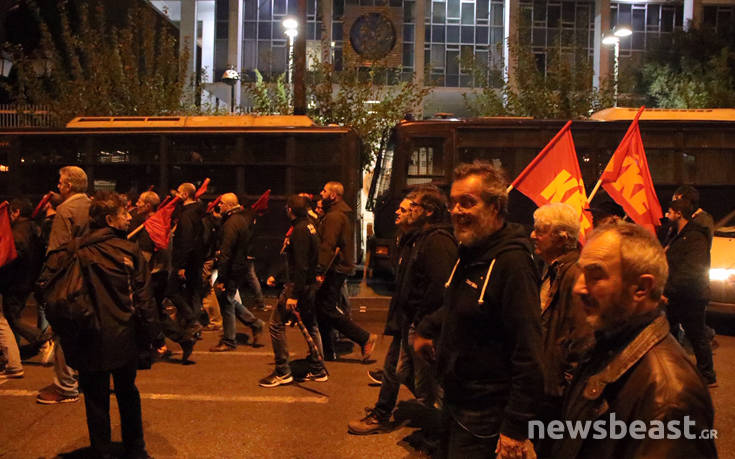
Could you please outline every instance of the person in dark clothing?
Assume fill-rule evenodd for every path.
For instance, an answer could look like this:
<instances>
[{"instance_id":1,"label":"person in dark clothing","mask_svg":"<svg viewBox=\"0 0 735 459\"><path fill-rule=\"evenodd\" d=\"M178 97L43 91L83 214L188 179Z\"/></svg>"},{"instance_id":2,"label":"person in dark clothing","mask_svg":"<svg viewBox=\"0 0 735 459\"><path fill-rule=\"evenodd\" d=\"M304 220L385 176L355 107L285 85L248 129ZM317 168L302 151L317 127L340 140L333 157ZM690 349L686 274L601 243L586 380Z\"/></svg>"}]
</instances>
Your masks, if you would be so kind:
<instances>
[{"instance_id":1,"label":"person in dark clothing","mask_svg":"<svg viewBox=\"0 0 735 459\"><path fill-rule=\"evenodd\" d=\"M441 191L433 185L423 185L408 195L399 208L396 220L403 232L399 249L399 263L396 276L396 289L391 301L385 333L398 339L398 347L392 344L386 357L380 393L375 408L367 408L367 416L349 423L348 428L350 433L361 435L391 430L390 418L397 400L400 383L405 384L415 396L418 403L431 411L439 400L438 384L430 364L414 352L413 345L416 325L427 315L432 313L441 306L444 283L448 279L457 257L457 245L448 222L446 199ZM408 217L403 217L406 206Z\"/></svg>"},{"instance_id":2,"label":"person in dark clothing","mask_svg":"<svg viewBox=\"0 0 735 459\"><path fill-rule=\"evenodd\" d=\"M167 285L170 266L170 260L171 254L168 248L158 250L145 227L135 235L131 240L137 243L148 264L151 280L151 284L157 308L157 317L160 330L153 342L159 357L166 357L171 354L168 350L165 343L165 336L182 346L182 363L187 364L192 353L196 339L188 334L182 327L169 316L163 303ZM159 196L154 191L146 191L141 194L136 202L135 216L130 227L134 229L143 223L154 214L160 202Z\"/></svg>"},{"instance_id":3,"label":"person in dark clothing","mask_svg":"<svg viewBox=\"0 0 735 459\"><path fill-rule=\"evenodd\" d=\"M668 302L667 313L673 336L679 337L679 326L681 325L690 341L697 360L697 366L702 375L710 386L716 386L716 375L714 370L710 342L705 330L705 310L709 300L709 280L710 256L707 229L692 221L693 207L687 199L680 199L671 202L667 216L674 230L665 247L669 270L669 278L663 293Z\"/></svg>"},{"instance_id":4,"label":"person in dark clothing","mask_svg":"<svg viewBox=\"0 0 735 459\"><path fill-rule=\"evenodd\" d=\"M717 457L714 440L699 435L700 431L712 428L714 411L707 387L682 348L670 334L666 318L658 308L666 281L668 268L664 251L654 236L645 228L628 222L595 230L583 249L578 262L581 272L573 291L582 302L587 322L595 333L596 345L577 370L564 400L562 423L589 422L602 426L603 436L595 426L595 434L583 435L567 432L554 445L554 457L569 459L578 458L612 459L623 458L666 458L670 457L703 458ZM628 426L628 435L614 435L613 418L616 424ZM635 424L643 424L646 431L633 434ZM676 438L669 430L672 425L684 434ZM689 431L691 422L696 431Z\"/></svg>"},{"instance_id":5,"label":"person in dark clothing","mask_svg":"<svg viewBox=\"0 0 735 459\"><path fill-rule=\"evenodd\" d=\"M309 368L302 380L323 382L328 380L328 376L321 353L321 339L315 316L314 305L314 296L316 289L316 269L318 257L319 241L316 228L307 213L309 206L307 198L293 194L287 201L287 213L293 225L286 247L288 280L283 289L278 302L272 313L269 327L275 359L275 369L273 373L260 380L259 385L263 387L274 387L292 382L293 378L289 365L289 354L286 339L286 323L291 317L294 311L298 311L314 345L310 346L308 357Z\"/></svg>"},{"instance_id":6,"label":"person in dark clothing","mask_svg":"<svg viewBox=\"0 0 735 459\"><path fill-rule=\"evenodd\" d=\"M714 234L714 220L711 214L710 214L699 206L700 202L699 192L691 185L680 185L674 192L672 198L675 201L683 198L689 201L693 210L691 221L703 227L707 230L708 242L708 248L711 249L712 241Z\"/></svg>"},{"instance_id":7,"label":"person in dark clothing","mask_svg":"<svg viewBox=\"0 0 735 459\"><path fill-rule=\"evenodd\" d=\"M118 194L101 192L96 195L90 206L89 211L92 232L87 236L82 237L78 256L90 262L86 273L91 299L96 308L100 325L99 333L87 337L87 341L76 346L65 346L69 365L78 370L80 385L84 395L88 427L92 449L101 457L111 457L111 432L109 412L110 380L111 375L120 413L123 444L126 458L146 458L140 399L135 383L137 364L141 343L148 342L155 332L155 304L146 261L137 244L125 239L131 218Z\"/></svg>"},{"instance_id":8,"label":"person in dark clothing","mask_svg":"<svg viewBox=\"0 0 735 459\"><path fill-rule=\"evenodd\" d=\"M201 273L204 260L204 250L202 238L204 231L202 223L203 211L201 204L195 197L196 189L192 183L182 183L177 190L177 195L183 204L179 216L173 238L172 259L172 270L167 286L166 295L177 309L177 319L190 336L195 336L201 331L202 327L198 320L201 303L202 288L201 283Z\"/></svg>"},{"instance_id":9,"label":"person in dark clothing","mask_svg":"<svg viewBox=\"0 0 735 459\"><path fill-rule=\"evenodd\" d=\"M264 322L256 317L243 305L234 298L237 290L243 288L247 282L247 251L252 235L251 231L252 215L244 210L240 205L237 196L233 193L227 193L221 196L220 207L223 215L222 236L216 262L218 273L217 281L214 287L221 310L223 321L223 336L220 342L209 350L213 352L224 352L236 349L236 318L252 329L252 344L257 345L258 337L263 332Z\"/></svg>"},{"instance_id":10,"label":"person in dark clothing","mask_svg":"<svg viewBox=\"0 0 735 459\"><path fill-rule=\"evenodd\" d=\"M495 451L500 458L533 457L533 446L528 439L528 422L536 417L536 410L543 390L541 329L537 270L532 259L530 241L521 225L504 222L507 211L507 186L502 169L486 162L476 161L471 164L461 164L455 169L450 198L450 208L455 236L460 243L458 259L445 286L443 306L423 319L417 327L414 348L428 359L435 358L439 377L444 391L442 410L446 426L439 457L490 458Z\"/></svg>"},{"instance_id":11,"label":"person in dark clothing","mask_svg":"<svg viewBox=\"0 0 735 459\"><path fill-rule=\"evenodd\" d=\"M21 320L21 316L42 266L44 257L43 243L40 237L40 230L31 219L32 205L28 199L16 198L9 203L9 212L13 237L18 257L0 269L0 294L2 294L4 314L19 344L21 337L25 339L28 343L37 348L50 339L51 335L47 327L43 330L27 325Z\"/></svg>"},{"instance_id":12,"label":"person in dark clothing","mask_svg":"<svg viewBox=\"0 0 735 459\"><path fill-rule=\"evenodd\" d=\"M338 304L342 288L347 276L354 272L354 238L352 221L349 215L353 210L343 201L344 187L340 182L327 182L321 192L322 204L325 210L325 214L320 223L319 234L321 240L318 258L318 279L322 284L317 293L316 299L318 319L321 335L325 337L324 350L326 357L335 354L332 344L326 337L330 336L332 327L349 339L360 345L363 361L369 360L375 348L377 335L369 333L354 322L351 318L338 308Z\"/></svg>"}]
</instances>

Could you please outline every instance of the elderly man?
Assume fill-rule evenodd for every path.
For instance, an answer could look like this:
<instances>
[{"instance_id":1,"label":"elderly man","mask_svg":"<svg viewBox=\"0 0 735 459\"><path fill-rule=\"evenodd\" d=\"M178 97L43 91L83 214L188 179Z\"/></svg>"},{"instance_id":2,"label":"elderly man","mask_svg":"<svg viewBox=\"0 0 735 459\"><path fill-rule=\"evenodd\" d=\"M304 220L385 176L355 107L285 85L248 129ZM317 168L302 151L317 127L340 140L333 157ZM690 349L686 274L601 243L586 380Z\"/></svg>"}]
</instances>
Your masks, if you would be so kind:
<instances>
[{"instance_id":1,"label":"elderly man","mask_svg":"<svg viewBox=\"0 0 735 459\"><path fill-rule=\"evenodd\" d=\"M88 183L87 176L83 169L75 166L66 166L59 170L59 177L58 190L63 201L57 208L50 232L47 252L52 252L58 249L63 245L75 238L87 235L89 231L89 211L91 200L86 194ZM40 390L36 401L41 404L53 404L75 402L79 400L77 372L67 365L63 351L59 345L58 338L55 339L54 364L55 376L53 384Z\"/></svg>"},{"instance_id":2,"label":"elderly man","mask_svg":"<svg viewBox=\"0 0 735 459\"><path fill-rule=\"evenodd\" d=\"M705 383L683 350L669 332L669 325L658 307L668 274L666 256L658 241L643 227L627 223L602 227L594 233L585 246L578 261L581 272L573 291L582 301L587 321L596 335L596 344L585 363L580 366L565 397L563 416L564 421L595 421L595 435L571 435L568 431L555 446L554 457L573 458L704 457L717 457L713 440L700 435L701 431L712 427L713 417L712 403ZM628 435L613 435L621 426L627 428Z\"/></svg>"},{"instance_id":3,"label":"elderly man","mask_svg":"<svg viewBox=\"0 0 735 459\"><path fill-rule=\"evenodd\" d=\"M443 410L447 426L442 445L442 456L452 458L488 458L497 453L497 457L535 457L533 447L528 439L528 422L536 417L536 410L543 388L541 358L542 353L538 279L527 234L520 225L506 222L507 206L507 184L502 169L486 162L477 161L471 164L462 164L455 169L450 198L450 208L455 237L460 242L459 257L445 286L443 307L419 323L413 349L436 357L439 376L444 391Z\"/></svg>"},{"instance_id":4,"label":"elderly man","mask_svg":"<svg viewBox=\"0 0 735 459\"><path fill-rule=\"evenodd\" d=\"M256 345L265 325L263 321L255 317L246 307L236 300L235 295L238 289L243 289L247 282L247 251L252 235L251 228L253 216L240 206L237 196L233 193L227 193L221 196L220 208L223 216L222 231L222 238L217 257L218 278L214 287L220 304L223 321L223 336L219 344L211 348L209 352L225 352L234 350L237 344L236 337L236 317L252 330L252 344Z\"/></svg>"}]
</instances>

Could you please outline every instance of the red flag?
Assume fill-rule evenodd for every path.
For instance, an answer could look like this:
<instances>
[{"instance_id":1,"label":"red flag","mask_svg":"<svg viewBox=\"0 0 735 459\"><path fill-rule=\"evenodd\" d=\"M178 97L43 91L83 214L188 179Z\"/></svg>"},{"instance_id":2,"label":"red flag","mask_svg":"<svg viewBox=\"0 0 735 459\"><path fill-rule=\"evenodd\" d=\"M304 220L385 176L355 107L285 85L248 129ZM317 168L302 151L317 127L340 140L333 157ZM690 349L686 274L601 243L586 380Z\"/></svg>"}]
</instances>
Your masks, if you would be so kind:
<instances>
[{"instance_id":1,"label":"red flag","mask_svg":"<svg viewBox=\"0 0 735 459\"><path fill-rule=\"evenodd\" d=\"M221 201L222 194L221 196L217 196L217 198L209 203L206 209L206 214L208 214L212 212L215 208Z\"/></svg>"},{"instance_id":2,"label":"red flag","mask_svg":"<svg viewBox=\"0 0 735 459\"><path fill-rule=\"evenodd\" d=\"M162 206L150 217L144 222L144 226L155 246L159 250L168 248L171 231L171 217L180 199L175 197Z\"/></svg>"},{"instance_id":3,"label":"red flag","mask_svg":"<svg viewBox=\"0 0 735 459\"><path fill-rule=\"evenodd\" d=\"M572 122L568 121L565 125L513 182L509 188L516 188L536 203L539 207L551 203L566 203L576 210L580 216L580 239L584 240L587 233L592 229L591 218L584 210L586 203L586 193L570 128Z\"/></svg>"},{"instance_id":4,"label":"red flag","mask_svg":"<svg viewBox=\"0 0 735 459\"><path fill-rule=\"evenodd\" d=\"M602 174L600 179L601 185L607 192L609 196L621 206L634 222L647 228L655 234L655 227L659 225L663 215L652 181L639 128L638 120L644 109L642 106Z\"/></svg>"},{"instance_id":5,"label":"red flag","mask_svg":"<svg viewBox=\"0 0 735 459\"><path fill-rule=\"evenodd\" d=\"M209 178L205 178L205 179L200 187L195 193L195 199L199 199L207 190L209 182L210 184L210 180Z\"/></svg>"},{"instance_id":6,"label":"red flag","mask_svg":"<svg viewBox=\"0 0 735 459\"><path fill-rule=\"evenodd\" d=\"M45 194L39 203L34 210L31 216L32 219L35 219L38 215L41 210L43 210L46 205L50 200L53 194L53 192L47 192L49 193Z\"/></svg>"},{"instance_id":7,"label":"red flag","mask_svg":"<svg viewBox=\"0 0 735 459\"><path fill-rule=\"evenodd\" d=\"M251 207L255 211L259 214L263 214L268 209L269 199L271 193L271 189L267 189Z\"/></svg>"},{"instance_id":8,"label":"red flag","mask_svg":"<svg viewBox=\"0 0 735 459\"><path fill-rule=\"evenodd\" d=\"M11 227L8 202L6 201L0 204L0 268L17 258L17 253Z\"/></svg>"}]
</instances>

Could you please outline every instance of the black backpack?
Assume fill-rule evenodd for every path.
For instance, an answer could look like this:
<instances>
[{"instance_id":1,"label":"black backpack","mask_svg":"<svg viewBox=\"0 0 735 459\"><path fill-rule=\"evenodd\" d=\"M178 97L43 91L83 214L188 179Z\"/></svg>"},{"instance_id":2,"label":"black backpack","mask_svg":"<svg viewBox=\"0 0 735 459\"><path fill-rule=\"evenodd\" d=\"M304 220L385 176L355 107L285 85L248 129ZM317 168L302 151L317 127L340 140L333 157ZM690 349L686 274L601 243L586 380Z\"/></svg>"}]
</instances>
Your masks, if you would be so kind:
<instances>
[{"instance_id":1,"label":"black backpack","mask_svg":"<svg viewBox=\"0 0 735 459\"><path fill-rule=\"evenodd\" d=\"M114 235L108 234L100 237L84 237L76 238L52 252L48 256L36 285L39 296L44 303L46 316L53 329L60 337L64 346L77 346L89 341L89 338L99 334L101 327L97 309L90 295L90 291L86 274L89 268L89 261L78 250L83 247L109 239Z\"/></svg>"}]
</instances>

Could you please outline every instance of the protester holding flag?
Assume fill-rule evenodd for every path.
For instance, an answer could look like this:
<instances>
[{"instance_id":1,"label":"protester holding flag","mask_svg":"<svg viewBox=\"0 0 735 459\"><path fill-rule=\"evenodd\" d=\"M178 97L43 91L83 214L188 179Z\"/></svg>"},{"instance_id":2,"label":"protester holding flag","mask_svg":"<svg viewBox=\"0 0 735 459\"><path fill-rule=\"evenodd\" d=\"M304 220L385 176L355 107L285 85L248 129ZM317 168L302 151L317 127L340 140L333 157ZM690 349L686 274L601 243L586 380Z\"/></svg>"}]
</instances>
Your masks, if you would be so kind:
<instances>
[{"instance_id":1,"label":"protester holding flag","mask_svg":"<svg viewBox=\"0 0 735 459\"><path fill-rule=\"evenodd\" d=\"M24 373L19 353L18 344L9 324L4 315L3 308L3 304L0 304L0 351L4 355L7 362L4 367L0 369L0 381L12 378L22 378ZM5 269L9 263L17 258L17 253L11 229L10 218L8 211L8 202L3 202L0 206L0 278L4 285L8 278L5 274ZM5 298L3 294L3 302L5 302Z\"/></svg>"}]
</instances>

